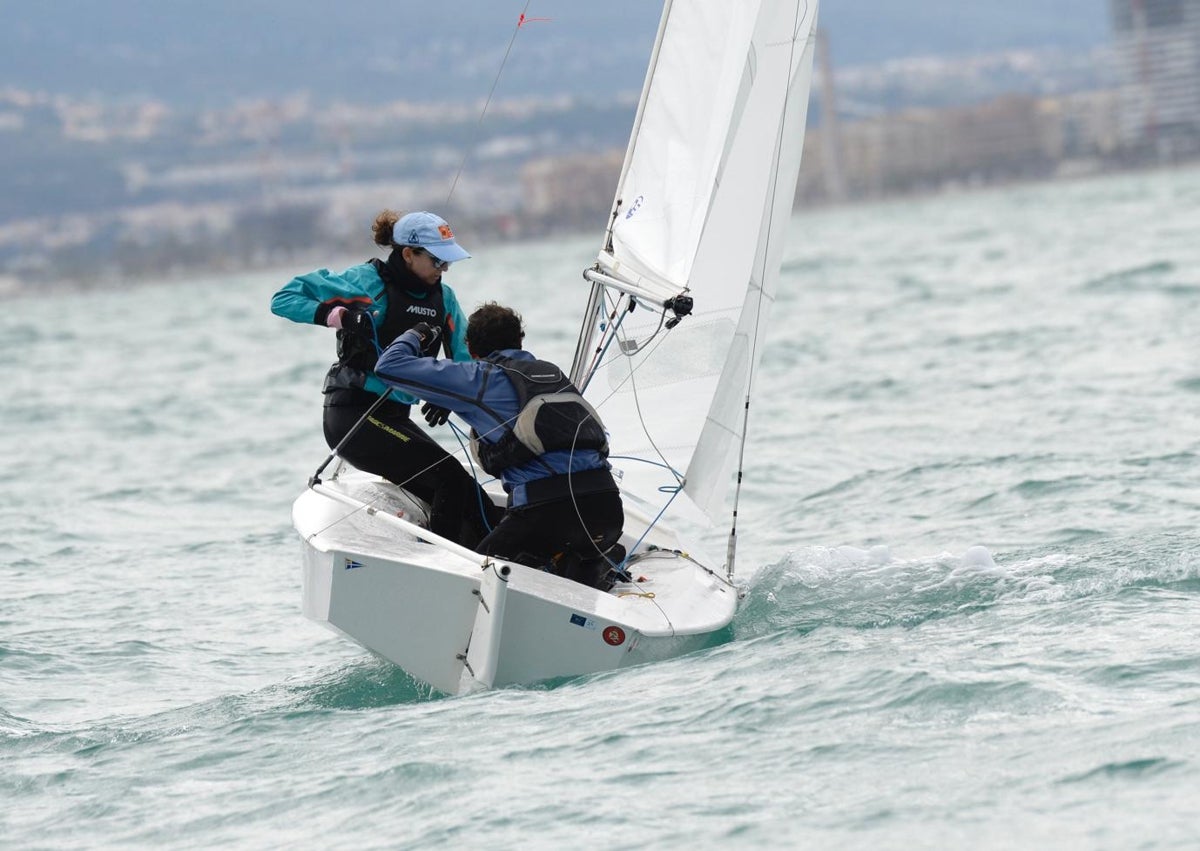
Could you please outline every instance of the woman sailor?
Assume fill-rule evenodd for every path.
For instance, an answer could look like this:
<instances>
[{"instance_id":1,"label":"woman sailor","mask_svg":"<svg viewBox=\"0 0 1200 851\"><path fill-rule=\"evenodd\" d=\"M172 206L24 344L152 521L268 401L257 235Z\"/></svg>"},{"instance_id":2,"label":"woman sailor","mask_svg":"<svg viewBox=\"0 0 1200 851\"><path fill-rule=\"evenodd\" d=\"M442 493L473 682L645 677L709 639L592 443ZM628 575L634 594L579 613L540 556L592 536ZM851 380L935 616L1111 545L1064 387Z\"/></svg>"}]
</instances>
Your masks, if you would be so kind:
<instances>
[{"instance_id":1,"label":"woman sailor","mask_svg":"<svg viewBox=\"0 0 1200 851\"><path fill-rule=\"evenodd\" d=\"M466 470L410 419L410 406L419 400L396 390L356 428L375 402L390 390L374 373L379 354L402 333L420 322L439 329L443 355L461 361L471 360L465 337L466 321L454 291L441 278L451 263L471 257L457 242L448 222L433 213L421 211L403 215L384 209L373 222L374 243L391 251L386 261L377 258L336 273L323 268L294 278L272 297L271 312L294 322L327 326L337 330L337 360L329 369L324 384L323 430L328 445L334 449L353 429L353 434L338 451L340 456L361 470L383 476L430 504L430 531L473 548L488 529L480 514L490 505ZM425 413L431 425L446 421L444 412L430 409Z\"/></svg>"}]
</instances>

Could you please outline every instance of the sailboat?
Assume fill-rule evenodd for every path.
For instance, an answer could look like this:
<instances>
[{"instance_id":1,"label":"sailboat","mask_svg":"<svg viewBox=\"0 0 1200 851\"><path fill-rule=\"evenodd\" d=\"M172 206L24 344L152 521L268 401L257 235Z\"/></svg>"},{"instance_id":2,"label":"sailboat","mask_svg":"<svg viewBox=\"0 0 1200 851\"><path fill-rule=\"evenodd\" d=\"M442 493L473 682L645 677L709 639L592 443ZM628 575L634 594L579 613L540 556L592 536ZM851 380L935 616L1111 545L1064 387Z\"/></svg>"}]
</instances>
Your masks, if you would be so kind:
<instances>
[{"instance_id":1,"label":"sailboat","mask_svg":"<svg viewBox=\"0 0 1200 851\"><path fill-rule=\"evenodd\" d=\"M427 531L419 522L424 507L394 485L341 465L325 480L316 477L293 505L293 522L303 541L303 611L441 692L450 694L585 675L678 656L721 640L736 613L741 592L735 578L737 510L753 380L775 294L800 163L815 43L817 0L668 0L664 7L624 162L597 260L583 275L589 286L571 377L610 430L611 460L625 506L623 578L605 592L527 566L481 555ZM700 554L698 541L724 535L723 560Z\"/></svg>"}]
</instances>

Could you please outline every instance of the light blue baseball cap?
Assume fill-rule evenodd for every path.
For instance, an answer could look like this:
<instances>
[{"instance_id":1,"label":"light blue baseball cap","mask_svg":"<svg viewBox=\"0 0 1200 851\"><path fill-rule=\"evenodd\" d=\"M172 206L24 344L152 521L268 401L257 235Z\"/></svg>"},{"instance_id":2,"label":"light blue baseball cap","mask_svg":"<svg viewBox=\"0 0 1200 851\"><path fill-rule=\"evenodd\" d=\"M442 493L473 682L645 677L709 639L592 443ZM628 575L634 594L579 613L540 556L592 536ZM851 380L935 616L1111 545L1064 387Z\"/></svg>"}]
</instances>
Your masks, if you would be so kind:
<instances>
[{"instance_id":1,"label":"light blue baseball cap","mask_svg":"<svg viewBox=\"0 0 1200 851\"><path fill-rule=\"evenodd\" d=\"M393 243L399 246L410 246L423 248L441 261L452 262L470 258L472 256L458 244L450 227L444 219L432 213L424 211L416 211L403 216L393 225Z\"/></svg>"}]
</instances>

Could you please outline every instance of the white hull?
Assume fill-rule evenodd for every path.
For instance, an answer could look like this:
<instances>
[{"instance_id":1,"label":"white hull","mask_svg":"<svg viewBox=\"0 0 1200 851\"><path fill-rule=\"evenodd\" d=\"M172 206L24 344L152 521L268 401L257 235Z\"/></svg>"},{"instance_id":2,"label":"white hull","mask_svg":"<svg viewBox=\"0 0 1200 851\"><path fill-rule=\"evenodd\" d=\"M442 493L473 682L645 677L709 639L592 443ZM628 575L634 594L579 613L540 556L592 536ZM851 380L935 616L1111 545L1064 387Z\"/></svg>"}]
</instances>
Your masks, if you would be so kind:
<instances>
[{"instance_id":1,"label":"white hull","mask_svg":"<svg viewBox=\"0 0 1200 851\"><path fill-rule=\"evenodd\" d=\"M738 605L738 591L723 578L672 551L679 547L662 527L655 527L639 551L652 544L663 549L631 565L631 574L644 581L620 585L607 593L518 564L486 559L396 517L397 508L410 517L420 510L396 488L350 470L331 481L305 491L294 503L293 522L304 541L303 606L305 615L332 628L438 690L450 694L593 673L676 656L706 646L730 623ZM631 515L623 541L630 549L647 522Z\"/></svg>"}]
</instances>

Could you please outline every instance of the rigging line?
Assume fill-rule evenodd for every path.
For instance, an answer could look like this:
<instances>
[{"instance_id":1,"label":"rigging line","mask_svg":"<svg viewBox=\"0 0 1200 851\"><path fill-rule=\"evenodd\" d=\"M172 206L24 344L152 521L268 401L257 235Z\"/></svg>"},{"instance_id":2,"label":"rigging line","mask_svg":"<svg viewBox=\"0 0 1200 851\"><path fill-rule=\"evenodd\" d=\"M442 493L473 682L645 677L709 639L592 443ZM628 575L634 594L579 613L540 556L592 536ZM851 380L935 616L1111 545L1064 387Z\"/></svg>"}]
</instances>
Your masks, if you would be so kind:
<instances>
[{"instance_id":1,"label":"rigging line","mask_svg":"<svg viewBox=\"0 0 1200 851\"><path fill-rule=\"evenodd\" d=\"M645 351L645 355L640 362L630 368L630 373L615 386L608 395L596 403L595 407L598 409L606 403L622 389L636 371L642 368L656 348L667 339L665 335L658 342L654 344L654 348ZM640 348L634 355L644 351Z\"/></svg>"},{"instance_id":2,"label":"rigging line","mask_svg":"<svg viewBox=\"0 0 1200 851\"><path fill-rule=\"evenodd\" d=\"M618 574L618 579L623 573L625 583L636 586L638 582L629 571L629 565L649 556L652 552L645 552L635 557L634 554L639 546L669 506L670 499L651 522L636 543L629 550L620 565L613 568ZM635 596L648 600L659 612L670 628L672 637L676 634L675 627L670 615L656 599L654 592L628 592L622 593L616 592L614 587L609 593L616 593L616 597ZM697 565L711 574L706 567L697 562L685 553L674 551L675 557L681 557ZM658 551L651 545L654 552Z\"/></svg>"},{"instance_id":3,"label":"rigging line","mask_svg":"<svg viewBox=\"0 0 1200 851\"><path fill-rule=\"evenodd\" d=\"M369 512L375 504L386 497L387 493L380 493L372 499L353 509L344 515L334 520L324 527L319 529L306 538L309 540L323 534L339 524L348 520L356 514L363 511ZM413 497L414 503L417 498Z\"/></svg>"},{"instance_id":4,"label":"rigging line","mask_svg":"<svg viewBox=\"0 0 1200 851\"><path fill-rule=\"evenodd\" d=\"M721 576L711 568L693 558L689 553L678 550L659 548L651 544L647 550L627 559L628 564L639 564L646 559L680 558L692 563L715 579L732 588L733 584L726 578Z\"/></svg>"},{"instance_id":5,"label":"rigging line","mask_svg":"<svg viewBox=\"0 0 1200 851\"><path fill-rule=\"evenodd\" d=\"M609 289L601 283L601 297L605 307L610 307L608 319L587 372L586 382L589 383L595 372L603 362L604 356L608 348L616 337L617 332L630 312L629 306L633 296L626 293L618 293L617 298L610 304ZM620 307L624 299L625 307Z\"/></svg>"},{"instance_id":6,"label":"rigging line","mask_svg":"<svg viewBox=\"0 0 1200 851\"><path fill-rule=\"evenodd\" d=\"M585 391L596 371L603 362L604 356L616 335L617 331L630 311L626 309L620 312L619 319L617 306L613 306L609 312L608 318L599 343L596 348L592 361L585 372L580 389L581 394ZM599 285L602 289L601 296L607 308L608 297L607 290L603 285ZM624 294L625 298L632 298L628 294ZM620 304L620 297L616 302Z\"/></svg>"},{"instance_id":7,"label":"rigging line","mask_svg":"<svg viewBox=\"0 0 1200 851\"><path fill-rule=\"evenodd\" d=\"M632 592L628 591L622 592L618 591L616 584L608 593L612 594L619 598L628 597L635 597L648 600L659 612L663 619L671 630L671 637L676 636L676 630L670 615L668 613L658 601L654 592ZM632 580L623 584L637 586L638 581Z\"/></svg>"},{"instance_id":8,"label":"rigging line","mask_svg":"<svg viewBox=\"0 0 1200 851\"><path fill-rule=\"evenodd\" d=\"M615 594L618 598L628 596L636 596L643 599L647 599L659 612L671 630L671 637L676 636L676 629L672 620L668 613L658 601L653 592L637 592L633 594L627 592Z\"/></svg>"},{"instance_id":9,"label":"rigging line","mask_svg":"<svg viewBox=\"0 0 1200 851\"><path fill-rule=\"evenodd\" d=\"M660 467L664 467L668 466L658 462L634 456L626 455L610 455L609 458L634 461Z\"/></svg>"},{"instance_id":10,"label":"rigging line","mask_svg":"<svg viewBox=\"0 0 1200 851\"><path fill-rule=\"evenodd\" d=\"M590 287L577 338L575 354L572 359L569 375L579 388L583 388L589 377L587 373L587 362L590 357L588 350L593 343L596 331L595 323L603 320L603 288L598 282L590 282ZM587 280L586 269L582 276Z\"/></svg>"},{"instance_id":11,"label":"rigging line","mask_svg":"<svg viewBox=\"0 0 1200 851\"><path fill-rule=\"evenodd\" d=\"M598 410L622 389L627 382L634 383L633 391L635 403L644 433L666 468L671 472L678 485L682 485L682 475L672 467L655 444L642 417L636 385L632 380L637 370L641 369L648 360L650 355L667 339L667 335L663 335L654 345L640 362L630 368L629 374L606 396L593 406Z\"/></svg>"},{"instance_id":12,"label":"rigging line","mask_svg":"<svg viewBox=\"0 0 1200 851\"><path fill-rule=\"evenodd\" d=\"M498 84L504 68L507 62L517 35L525 23L534 20L542 21L547 19L526 19L526 13L532 0L527 0L520 15L484 104L482 108L473 133L465 147L463 156L446 198L446 202L448 206L470 155L471 148L477 139L479 131Z\"/></svg>"},{"instance_id":13,"label":"rigging line","mask_svg":"<svg viewBox=\"0 0 1200 851\"><path fill-rule=\"evenodd\" d=\"M463 441L464 434L455 424L447 420L457 439L460 447L468 461L472 478L476 484L476 496L480 510L480 517L483 525L489 534L493 530L487 518L487 513L483 504L484 492L475 469L474 462Z\"/></svg>"},{"instance_id":14,"label":"rigging line","mask_svg":"<svg viewBox=\"0 0 1200 851\"><path fill-rule=\"evenodd\" d=\"M591 534L582 516L573 487L573 461L579 432L584 423L581 421L577 426L572 442L570 453L568 459L568 473L567 484L572 505L581 527L587 535L590 543L600 557L609 565L609 569L621 571L622 566L617 564L606 555L607 550L601 550Z\"/></svg>"},{"instance_id":15,"label":"rigging line","mask_svg":"<svg viewBox=\"0 0 1200 851\"><path fill-rule=\"evenodd\" d=\"M620 354L628 358L632 358L639 351L655 339L662 330L665 322L665 314L667 309L665 306L660 310L659 322L654 332L641 343L637 343L637 349L628 353L621 349ZM619 331L620 323L614 330L614 334ZM668 331L672 329L668 328Z\"/></svg>"},{"instance_id":16,"label":"rigging line","mask_svg":"<svg viewBox=\"0 0 1200 851\"><path fill-rule=\"evenodd\" d=\"M682 486L682 475L670 465L654 443L653 439L650 435L644 420L641 416L641 412L637 397L636 382L633 391L635 403L643 431L662 463L636 458L641 462L663 467L669 471L676 480L678 486ZM645 360L632 368L627 376L606 396L593 406L598 410L608 401L619 392L626 382L631 381L634 373L644 364ZM632 456L610 456L614 457L634 457Z\"/></svg>"},{"instance_id":17,"label":"rigging line","mask_svg":"<svg viewBox=\"0 0 1200 851\"><path fill-rule=\"evenodd\" d=\"M681 488L676 490L663 506L653 520L647 526L645 530L630 550L630 553L635 553L645 538L658 522L677 495L683 490ZM630 556L627 554L625 562L628 562Z\"/></svg>"},{"instance_id":18,"label":"rigging line","mask_svg":"<svg viewBox=\"0 0 1200 851\"><path fill-rule=\"evenodd\" d=\"M766 224L767 228L759 274L758 294L751 343L741 437L739 443L737 470L727 556L726 572L729 578L733 578L737 519L744 468L745 450L748 434L749 406L754 383L754 365L756 361L766 293L767 261L770 251L778 192L779 160L782 155L787 118L786 106L793 88L793 69L800 25L809 16L809 0L800 0L796 3L787 68L787 82L783 94L783 107L775 141L775 164ZM811 27L805 41L811 39Z\"/></svg>"},{"instance_id":19,"label":"rigging line","mask_svg":"<svg viewBox=\"0 0 1200 851\"><path fill-rule=\"evenodd\" d=\"M669 465L665 456L658 447L653 438L646 423L640 404L640 395L638 391L634 377L636 370L631 368L628 378L632 387L632 394L639 420L644 434L661 461L666 465L682 489L683 477ZM647 359L643 358L639 367L645 363ZM662 340L667 338L665 334ZM670 498L674 500L674 495ZM669 505L671 500L667 500ZM654 333L657 335L658 331Z\"/></svg>"}]
</instances>

